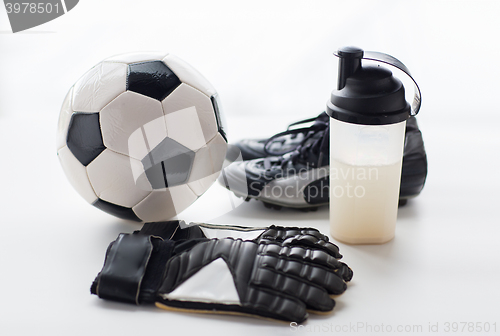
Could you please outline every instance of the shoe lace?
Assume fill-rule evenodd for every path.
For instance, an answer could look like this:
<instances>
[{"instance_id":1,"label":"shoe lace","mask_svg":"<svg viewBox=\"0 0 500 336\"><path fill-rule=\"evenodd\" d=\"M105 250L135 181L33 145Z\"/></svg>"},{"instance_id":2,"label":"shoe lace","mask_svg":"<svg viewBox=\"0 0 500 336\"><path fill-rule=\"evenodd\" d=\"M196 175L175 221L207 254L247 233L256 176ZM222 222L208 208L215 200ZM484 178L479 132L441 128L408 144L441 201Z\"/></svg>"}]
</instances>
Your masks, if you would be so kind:
<instances>
[{"instance_id":1,"label":"shoe lace","mask_svg":"<svg viewBox=\"0 0 500 336\"><path fill-rule=\"evenodd\" d=\"M324 157L324 152L329 150L329 136L326 136L329 131L328 125L326 126L321 137L320 137L313 142L306 145L301 145L280 163L283 170L290 161L295 165L298 161L305 162L310 162L312 165L312 167L320 167ZM317 154L317 162L311 161L309 159L309 153Z\"/></svg>"},{"instance_id":2,"label":"shoe lace","mask_svg":"<svg viewBox=\"0 0 500 336\"><path fill-rule=\"evenodd\" d=\"M273 136L267 140L264 146L264 152L269 156L280 156L294 151L305 144L305 143L319 131L323 131L328 125L328 121L319 120L317 116L312 118L306 119L293 123L289 125L286 131L277 134ZM301 133L305 135L304 139L294 148L289 149L284 151L273 151L269 148L272 143L277 139L286 135L291 135L294 137ZM293 129L291 127L302 124L308 123L310 122L314 122L311 126Z\"/></svg>"},{"instance_id":3,"label":"shoe lace","mask_svg":"<svg viewBox=\"0 0 500 336\"><path fill-rule=\"evenodd\" d=\"M275 166L279 165L281 169L285 169L289 162L295 164L298 162L306 162L310 163L312 167L320 167L326 153L329 149L329 128L327 123L323 129L318 131L323 133L320 137L309 143L306 142L310 138L309 134L293 152L288 152L278 158L276 157L267 157L263 159L264 168L268 170ZM313 154L317 156L317 160L313 161L309 159L309 154Z\"/></svg>"}]
</instances>

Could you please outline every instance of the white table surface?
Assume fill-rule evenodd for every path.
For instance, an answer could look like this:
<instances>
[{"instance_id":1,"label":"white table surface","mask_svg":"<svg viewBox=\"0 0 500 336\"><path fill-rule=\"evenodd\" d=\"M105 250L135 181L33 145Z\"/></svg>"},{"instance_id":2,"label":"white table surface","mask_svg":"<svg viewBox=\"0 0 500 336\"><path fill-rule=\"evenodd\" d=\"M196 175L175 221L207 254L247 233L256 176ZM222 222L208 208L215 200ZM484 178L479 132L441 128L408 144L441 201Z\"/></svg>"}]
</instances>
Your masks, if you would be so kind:
<instances>
[{"instance_id":1,"label":"white table surface","mask_svg":"<svg viewBox=\"0 0 500 336\"><path fill-rule=\"evenodd\" d=\"M500 130L499 86L500 26L498 1L376 1L351 4L339 1L259 2L238 5L228 1L109 1L83 0L69 13L53 21L22 33L11 34L4 9L0 9L0 186L0 271L0 335L261 335L316 334L386 334L389 327L393 334L479 334L477 327L490 323L490 334L500 333L500 235L499 204ZM91 282L102 266L106 246L121 232L132 232L139 225L111 217L89 205L69 186L56 157L55 134L59 109L67 90L85 70L109 55L136 50L166 50L178 55L200 70L218 89L225 109L230 139L268 136L284 129L288 123L320 113L335 83L336 59L330 54L341 45L357 45L365 49L386 52L405 62L421 86L423 103L419 119L429 160L429 174L423 193L398 211L396 238L388 244L357 246L338 243L345 260L354 270L354 278L331 315L312 315L302 327L251 318L166 312L153 307L140 307L103 301L88 293ZM307 213L288 209L277 211L265 208L261 202L247 202L226 213L209 197L202 197L180 217L224 224L312 226L328 234L328 207ZM208 192L228 196L216 184ZM472 331L466 326L460 322L475 323ZM453 323L458 322L458 332L453 332Z\"/></svg>"}]
</instances>

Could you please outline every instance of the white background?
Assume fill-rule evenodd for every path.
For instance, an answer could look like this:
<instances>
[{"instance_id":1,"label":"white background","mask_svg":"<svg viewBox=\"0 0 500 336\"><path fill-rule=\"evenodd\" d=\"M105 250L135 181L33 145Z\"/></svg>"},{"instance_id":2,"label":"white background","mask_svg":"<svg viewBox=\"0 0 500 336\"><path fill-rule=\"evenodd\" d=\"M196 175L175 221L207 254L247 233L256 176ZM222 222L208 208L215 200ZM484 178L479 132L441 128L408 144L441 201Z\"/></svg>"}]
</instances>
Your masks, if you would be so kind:
<instances>
[{"instance_id":1,"label":"white background","mask_svg":"<svg viewBox=\"0 0 500 336\"><path fill-rule=\"evenodd\" d=\"M327 334L341 327L355 335L367 334L367 328L345 329L351 325L370 324L374 334L390 325L395 335L398 327L422 325L422 334L428 334L429 323L438 325L440 334L444 334L446 322L489 322L500 334L500 247L499 194L500 110L499 105L500 3L496 1L168 1L82 0L74 9L58 19L25 32L11 34L5 10L0 7L0 221L2 228L0 235L0 334L5 335L186 335ZM429 162L429 176L423 193L399 211L396 238L386 245L358 246L339 245L347 263L354 269L354 278L346 293L339 298L333 314L311 317L303 328L293 330L289 325L250 318L165 312L153 307L137 307L103 301L89 294L89 286L102 265L106 246L120 233L138 229L137 224L116 219L88 205L69 185L58 163L55 147L55 133L60 106L69 87L89 68L108 56L129 51L160 50L174 53L194 66L213 83L221 97L228 123L230 140L271 135L282 130L288 123L320 113L335 83L336 58L331 53L345 44L391 54L406 63L422 88L423 104L418 120L424 136ZM274 211L253 200L216 219L207 212L207 221L245 225L265 225L314 226L328 233L328 208L310 214L291 210ZM199 199L195 209L212 209L211 200Z\"/></svg>"}]
</instances>

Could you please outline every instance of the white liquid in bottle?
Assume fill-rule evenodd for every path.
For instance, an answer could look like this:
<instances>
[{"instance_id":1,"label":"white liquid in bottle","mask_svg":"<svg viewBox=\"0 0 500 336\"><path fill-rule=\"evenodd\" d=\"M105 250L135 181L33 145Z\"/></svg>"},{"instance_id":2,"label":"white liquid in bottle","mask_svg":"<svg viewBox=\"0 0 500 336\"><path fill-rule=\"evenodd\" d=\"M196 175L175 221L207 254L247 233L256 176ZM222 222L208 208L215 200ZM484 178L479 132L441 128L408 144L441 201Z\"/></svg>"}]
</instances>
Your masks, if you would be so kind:
<instances>
[{"instance_id":1,"label":"white liquid in bottle","mask_svg":"<svg viewBox=\"0 0 500 336\"><path fill-rule=\"evenodd\" d=\"M330 126L330 217L331 235L336 239L343 242L354 244L380 244L386 242L394 238L397 215L401 173L405 126L406 122L387 125L368 126L346 123L331 118Z\"/></svg>"},{"instance_id":2,"label":"white liquid in bottle","mask_svg":"<svg viewBox=\"0 0 500 336\"><path fill-rule=\"evenodd\" d=\"M401 164L401 160L393 164L378 166L359 166L351 165L332 159L330 166L330 209L331 235L340 241L354 244L385 243L394 237L397 214L397 206L399 195Z\"/></svg>"}]
</instances>

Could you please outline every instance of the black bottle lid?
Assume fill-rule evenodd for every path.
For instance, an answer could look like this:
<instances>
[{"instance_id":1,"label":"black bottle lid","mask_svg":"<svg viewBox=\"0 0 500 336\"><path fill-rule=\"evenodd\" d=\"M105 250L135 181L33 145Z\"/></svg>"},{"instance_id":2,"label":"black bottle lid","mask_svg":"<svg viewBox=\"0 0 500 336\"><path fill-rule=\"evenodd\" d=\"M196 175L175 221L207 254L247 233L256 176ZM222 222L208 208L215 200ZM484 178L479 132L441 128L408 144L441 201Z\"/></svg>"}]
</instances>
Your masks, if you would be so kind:
<instances>
[{"instance_id":1,"label":"black bottle lid","mask_svg":"<svg viewBox=\"0 0 500 336\"><path fill-rule=\"evenodd\" d=\"M411 77L407 68L400 62L391 56L379 53L369 52L365 53L362 49L354 47L342 47L336 54L339 58L338 88L331 93L331 98L327 103L327 112L332 118L349 123L369 125L381 125L401 122L416 114L420 106L420 92L417 85L415 100L412 108L405 98L405 89L401 81L393 76L391 71L382 66L362 66L362 58L375 60L389 64L399 68L407 73Z\"/></svg>"}]
</instances>

